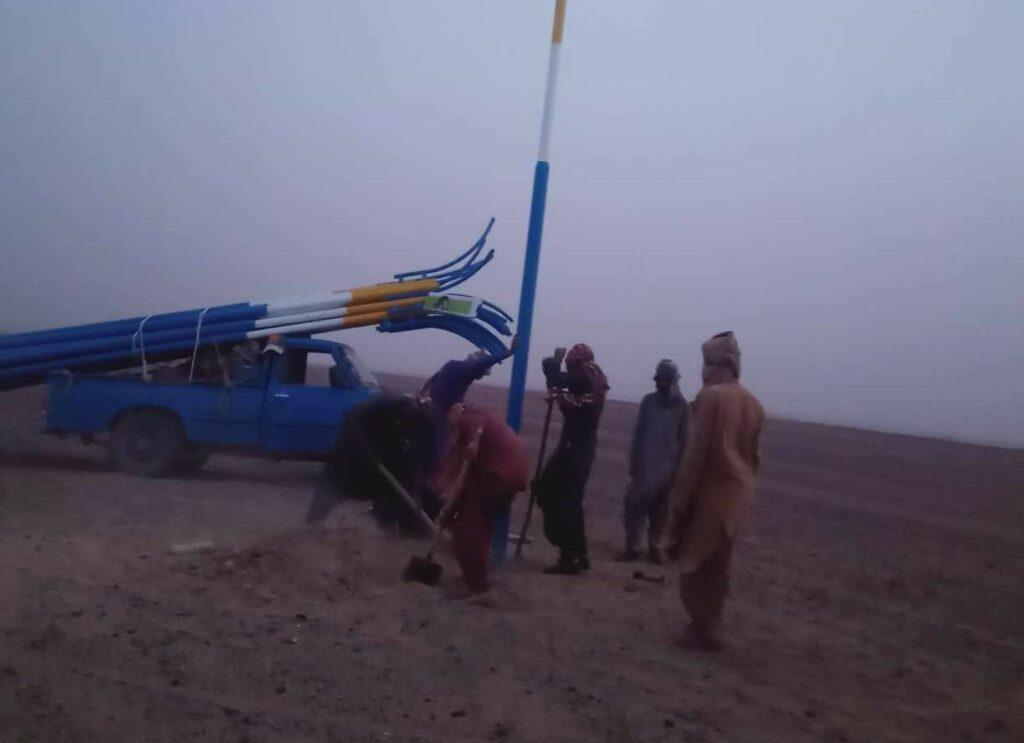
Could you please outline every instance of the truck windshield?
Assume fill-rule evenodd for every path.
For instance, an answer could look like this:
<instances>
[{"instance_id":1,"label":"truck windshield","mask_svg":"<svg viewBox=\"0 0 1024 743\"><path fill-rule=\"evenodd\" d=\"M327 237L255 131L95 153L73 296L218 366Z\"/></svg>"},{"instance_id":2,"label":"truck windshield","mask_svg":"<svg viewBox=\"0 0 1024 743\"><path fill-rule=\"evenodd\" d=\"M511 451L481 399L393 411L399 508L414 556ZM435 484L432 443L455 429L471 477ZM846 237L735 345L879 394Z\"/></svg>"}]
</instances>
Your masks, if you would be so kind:
<instances>
[{"instance_id":1,"label":"truck windshield","mask_svg":"<svg viewBox=\"0 0 1024 743\"><path fill-rule=\"evenodd\" d=\"M342 350L352 367L362 385L368 387L379 388L380 386L378 381L373 373L360 356L350 347L346 345L342 345Z\"/></svg>"}]
</instances>

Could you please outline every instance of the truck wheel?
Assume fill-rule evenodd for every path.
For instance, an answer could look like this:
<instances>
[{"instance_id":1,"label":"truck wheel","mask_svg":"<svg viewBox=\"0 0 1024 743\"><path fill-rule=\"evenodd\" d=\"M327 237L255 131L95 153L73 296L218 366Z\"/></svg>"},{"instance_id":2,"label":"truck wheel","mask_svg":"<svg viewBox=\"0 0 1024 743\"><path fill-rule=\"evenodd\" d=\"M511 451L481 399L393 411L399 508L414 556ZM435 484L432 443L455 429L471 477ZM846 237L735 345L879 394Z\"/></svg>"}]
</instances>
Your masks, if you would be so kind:
<instances>
[{"instance_id":1,"label":"truck wheel","mask_svg":"<svg viewBox=\"0 0 1024 743\"><path fill-rule=\"evenodd\" d=\"M110 442L112 459L116 467L128 473L149 477L162 477L170 472L181 457L185 444L180 427L172 415L156 410L132 410L119 418L112 432Z\"/></svg>"},{"instance_id":2,"label":"truck wheel","mask_svg":"<svg viewBox=\"0 0 1024 743\"><path fill-rule=\"evenodd\" d=\"M179 457L175 466L175 473L187 476L196 474L202 468L209 458L210 454L191 446L185 448Z\"/></svg>"}]
</instances>

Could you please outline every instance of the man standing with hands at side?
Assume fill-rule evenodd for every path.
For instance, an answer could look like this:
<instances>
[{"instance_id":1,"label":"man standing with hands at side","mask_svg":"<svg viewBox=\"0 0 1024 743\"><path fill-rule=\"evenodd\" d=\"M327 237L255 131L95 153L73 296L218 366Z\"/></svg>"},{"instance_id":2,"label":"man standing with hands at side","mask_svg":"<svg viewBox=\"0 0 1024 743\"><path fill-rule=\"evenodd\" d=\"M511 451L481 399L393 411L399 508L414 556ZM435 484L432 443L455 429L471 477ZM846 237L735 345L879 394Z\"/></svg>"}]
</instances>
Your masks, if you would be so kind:
<instances>
[{"instance_id":1,"label":"man standing with hands at side","mask_svg":"<svg viewBox=\"0 0 1024 743\"><path fill-rule=\"evenodd\" d=\"M667 358L658 363L654 379L656 390L643 398L634 430L630 452L629 467L630 483L624 503L625 550L616 558L621 562L633 561L642 555L639 548L643 527L647 525L647 560L658 565L662 560L659 544L667 513L666 501L685 446L687 431L688 405L679 388L679 373L676 364Z\"/></svg>"},{"instance_id":2,"label":"man standing with hands at side","mask_svg":"<svg viewBox=\"0 0 1024 743\"><path fill-rule=\"evenodd\" d=\"M713 336L702 345L704 387L694 402L695 412L684 457L670 497L667 539L669 557L679 560L681 599L691 619L683 644L707 650L717 650L722 648L721 629L724 601L727 594L736 532L748 513L754 495L757 470L760 462L759 441L765 413L758 400L740 384L740 350L732 331Z\"/></svg>"}]
</instances>

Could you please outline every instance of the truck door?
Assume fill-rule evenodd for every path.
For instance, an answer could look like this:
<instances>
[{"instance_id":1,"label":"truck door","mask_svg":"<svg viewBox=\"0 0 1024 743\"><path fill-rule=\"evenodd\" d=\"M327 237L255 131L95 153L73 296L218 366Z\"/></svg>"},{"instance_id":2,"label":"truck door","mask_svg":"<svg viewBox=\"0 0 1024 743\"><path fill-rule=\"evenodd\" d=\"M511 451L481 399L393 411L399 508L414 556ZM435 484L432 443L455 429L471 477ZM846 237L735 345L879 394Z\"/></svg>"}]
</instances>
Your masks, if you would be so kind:
<instances>
[{"instance_id":1,"label":"truck door","mask_svg":"<svg viewBox=\"0 0 1024 743\"><path fill-rule=\"evenodd\" d=\"M259 444L264 400L265 380L258 368L252 376L237 378L232 384L195 382L188 386L192 405L187 424L189 438L193 441L226 445L255 446Z\"/></svg>"},{"instance_id":2,"label":"truck door","mask_svg":"<svg viewBox=\"0 0 1024 743\"><path fill-rule=\"evenodd\" d=\"M349 378L331 369L338 369L332 356L324 354L313 354L305 366L287 362L281 365L285 373L272 376L267 392L263 446L268 452L299 453L321 456L333 451L344 414L373 392L360 385L357 378ZM305 379L290 379L286 371L304 368ZM289 353L297 353L299 349L289 349Z\"/></svg>"}]
</instances>

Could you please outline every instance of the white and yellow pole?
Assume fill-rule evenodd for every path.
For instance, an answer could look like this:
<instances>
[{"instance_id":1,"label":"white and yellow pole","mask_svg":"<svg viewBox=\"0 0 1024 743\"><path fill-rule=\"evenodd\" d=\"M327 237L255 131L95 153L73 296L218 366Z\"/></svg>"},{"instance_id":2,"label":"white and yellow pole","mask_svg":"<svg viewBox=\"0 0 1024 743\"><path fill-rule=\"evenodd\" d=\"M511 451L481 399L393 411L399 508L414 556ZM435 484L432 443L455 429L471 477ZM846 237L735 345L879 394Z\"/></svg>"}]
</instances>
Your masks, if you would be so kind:
<instances>
[{"instance_id":1,"label":"white and yellow pole","mask_svg":"<svg viewBox=\"0 0 1024 743\"><path fill-rule=\"evenodd\" d=\"M561 48L566 10L566 0L556 0L555 7L545 95L541 125L538 159L535 168L525 259L517 323L517 348L514 358L512 376L507 408L507 422L516 432L520 429L529 355L533 316L544 222L549 174L549 152Z\"/></svg>"},{"instance_id":2,"label":"white and yellow pole","mask_svg":"<svg viewBox=\"0 0 1024 743\"><path fill-rule=\"evenodd\" d=\"M535 168L521 292L516 327L517 341L506 413L506 419L509 426L518 432L521 427L536 292L550 167L549 153L561 49L566 11L566 0L556 0L555 5L545 94L541 124L538 158ZM492 546L492 562L502 566L506 555L509 525L507 512L496 521Z\"/></svg>"}]
</instances>

